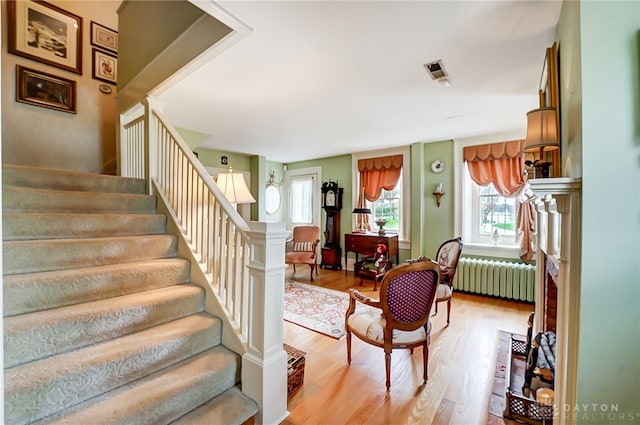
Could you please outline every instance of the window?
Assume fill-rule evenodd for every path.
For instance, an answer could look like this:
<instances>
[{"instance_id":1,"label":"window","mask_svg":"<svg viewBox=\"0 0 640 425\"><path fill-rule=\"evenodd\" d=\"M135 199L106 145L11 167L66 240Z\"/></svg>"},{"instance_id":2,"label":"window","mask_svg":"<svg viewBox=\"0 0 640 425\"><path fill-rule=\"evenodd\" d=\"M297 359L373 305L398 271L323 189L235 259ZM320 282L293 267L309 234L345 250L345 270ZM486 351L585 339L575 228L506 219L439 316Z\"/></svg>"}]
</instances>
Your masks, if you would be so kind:
<instances>
[{"instance_id":1,"label":"window","mask_svg":"<svg viewBox=\"0 0 640 425\"><path fill-rule=\"evenodd\" d=\"M367 202L368 206L372 212L372 221L374 224L376 220L383 218L387 220L384 229L398 232L400 228L402 204L401 200L402 188L402 172L398 185L393 189L389 191L383 189L379 199L374 202Z\"/></svg>"},{"instance_id":2,"label":"window","mask_svg":"<svg viewBox=\"0 0 640 425\"><path fill-rule=\"evenodd\" d=\"M352 204L355 208L358 201L358 196L361 191L358 163L359 160L395 155L402 155L402 167L400 177L396 186L391 190L383 189L379 198L374 202L367 202L367 206L372 210L369 223L373 232L378 230L375 220L382 217L388 220L383 229L398 233L400 249L410 249L410 221L411 201L410 196L402 196L410 193L410 152L409 147L357 153L352 154L353 168L352 191L353 195ZM356 214L353 214L353 229L357 227Z\"/></svg>"},{"instance_id":3,"label":"window","mask_svg":"<svg viewBox=\"0 0 640 425\"><path fill-rule=\"evenodd\" d=\"M321 180L319 167L314 167L310 168L288 171L285 174L286 189L288 194L287 199L286 219L288 230L298 225L320 225L320 192L319 181Z\"/></svg>"},{"instance_id":4,"label":"window","mask_svg":"<svg viewBox=\"0 0 640 425\"><path fill-rule=\"evenodd\" d=\"M313 220L312 208L313 204L313 179L310 177L304 176L291 179L290 191L289 216L292 224L297 225L312 224Z\"/></svg>"},{"instance_id":5,"label":"window","mask_svg":"<svg viewBox=\"0 0 640 425\"><path fill-rule=\"evenodd\" d=\"M516 226L517 214L516 198L506 198L498 194L492 184L485 186L479 186L471 179L465 162L463 180L462 231L465 248L469 245L497 246L507 248L517 248L517 230Z\"/></svg>"}]
</instances>

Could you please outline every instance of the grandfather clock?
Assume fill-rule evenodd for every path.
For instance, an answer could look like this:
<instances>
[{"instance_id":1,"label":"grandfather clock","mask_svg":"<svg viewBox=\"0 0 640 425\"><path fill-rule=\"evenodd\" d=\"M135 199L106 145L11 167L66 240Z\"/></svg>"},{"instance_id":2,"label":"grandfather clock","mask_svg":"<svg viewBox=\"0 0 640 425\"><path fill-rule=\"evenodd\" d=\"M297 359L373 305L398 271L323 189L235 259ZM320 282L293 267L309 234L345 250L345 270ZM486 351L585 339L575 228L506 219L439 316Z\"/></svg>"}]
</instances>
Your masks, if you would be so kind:
<instances>
[{"instance_id":1,"label":"grandfather clock","mask_svg":"<svg viewBox=\"0 0 640 425\"><path fill-rule=\"evenodd\" d=\"M340 211L342 207L342 200L343 188L338 188L338 182L323 182L322 189L322 206L326 214L326 222L324 235L325 237L325 243L321 250L322 256L321 267L339 270L342 268L342 259L340 243Z\"/></svg>"}]
</instances>

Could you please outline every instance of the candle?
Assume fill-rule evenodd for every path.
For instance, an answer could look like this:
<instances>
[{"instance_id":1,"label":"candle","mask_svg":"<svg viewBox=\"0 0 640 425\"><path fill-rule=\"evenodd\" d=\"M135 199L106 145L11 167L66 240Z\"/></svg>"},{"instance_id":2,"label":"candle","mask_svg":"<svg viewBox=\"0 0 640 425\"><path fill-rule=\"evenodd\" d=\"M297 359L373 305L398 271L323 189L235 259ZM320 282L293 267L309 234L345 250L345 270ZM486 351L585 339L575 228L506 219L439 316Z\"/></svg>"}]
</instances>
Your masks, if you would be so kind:
<instances>
[{"instance_id":1,"label":"candle","mask_svg":"<svg viewBox=\"0 0 640 425\"><path fill-rule=\"evenodd\" d=\"M440 182L437 187L436 189L436 193L442 193L442 190L443 184L444 183Z\"/></svg>"},{"instance_id":2,"label":"candle","mask_svg":"<svg viewBox=\"0 0 640 425\"><path fill-rule=\"evenodd\" d=\"M552 389L546 388L542 388L537 390L536 394L536 398L537 402L544 405L551 406L553 405L554 397L554 392Z\"/></svg>"}]
</instances>

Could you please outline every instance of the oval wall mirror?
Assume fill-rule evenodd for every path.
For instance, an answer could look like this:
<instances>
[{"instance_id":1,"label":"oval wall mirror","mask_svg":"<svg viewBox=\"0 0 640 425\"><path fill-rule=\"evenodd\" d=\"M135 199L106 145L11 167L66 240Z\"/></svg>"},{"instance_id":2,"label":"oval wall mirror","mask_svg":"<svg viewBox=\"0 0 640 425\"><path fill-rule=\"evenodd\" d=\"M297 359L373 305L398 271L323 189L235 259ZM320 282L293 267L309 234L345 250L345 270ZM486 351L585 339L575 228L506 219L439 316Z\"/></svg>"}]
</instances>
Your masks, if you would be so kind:
<instances>
[{"instance_id":1,"label":"oval wall mirror","mask_svg":"<svg viewBox=\"0 0 640 425\"><path fill-rule=\"evenodd\" d=\"M266 186L265 193L265 212L270 215L274 214L280 209L281 199L280 192L277 186L273 184Z\"/></svg>"}]
</instances>

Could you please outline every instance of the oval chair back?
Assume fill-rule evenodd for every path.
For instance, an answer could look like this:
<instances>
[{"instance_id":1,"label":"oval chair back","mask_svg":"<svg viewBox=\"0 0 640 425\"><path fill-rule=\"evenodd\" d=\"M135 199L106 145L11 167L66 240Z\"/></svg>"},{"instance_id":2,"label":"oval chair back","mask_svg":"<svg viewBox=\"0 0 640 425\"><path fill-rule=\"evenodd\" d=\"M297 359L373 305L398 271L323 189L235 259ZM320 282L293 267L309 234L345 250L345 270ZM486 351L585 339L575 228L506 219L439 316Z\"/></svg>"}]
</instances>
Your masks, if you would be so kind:
<instances>
[{"instance_id":1,"label":"oval chair back","mask_svg":"<svg viewBox=\"0 0 640 425\"><path fill-rule=\"evenodd\" d=\"M403 264L389 270L383 277L380 288L380 300L374 300L362 294L355 289L350 289L350 304L345 316L345 322L347 349L347 361L351 364L351 334L365 342L385 349L386 387L390 391L390 375L391 353L394 348L402 348L411 349L423 346L423 377L426 384L428 367L428 347L431 324L429 320L430 313L441 279L439 265L426 257ZM356 301L375 308L356 310Z\"/></svg>"}]
</instances>

